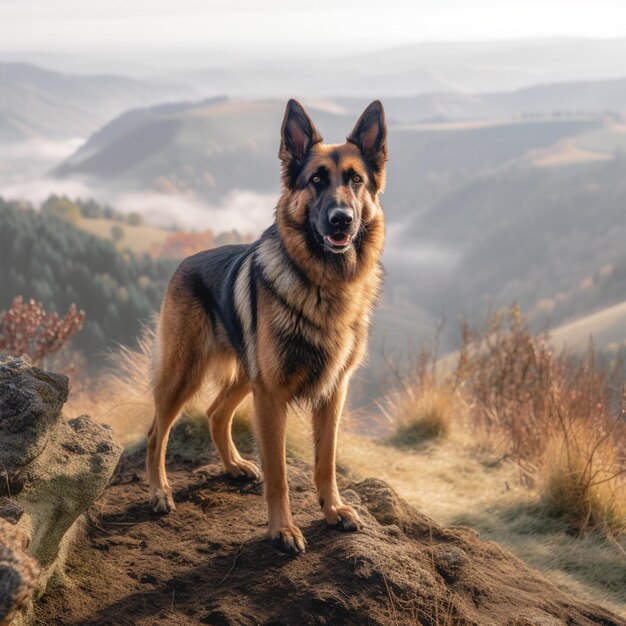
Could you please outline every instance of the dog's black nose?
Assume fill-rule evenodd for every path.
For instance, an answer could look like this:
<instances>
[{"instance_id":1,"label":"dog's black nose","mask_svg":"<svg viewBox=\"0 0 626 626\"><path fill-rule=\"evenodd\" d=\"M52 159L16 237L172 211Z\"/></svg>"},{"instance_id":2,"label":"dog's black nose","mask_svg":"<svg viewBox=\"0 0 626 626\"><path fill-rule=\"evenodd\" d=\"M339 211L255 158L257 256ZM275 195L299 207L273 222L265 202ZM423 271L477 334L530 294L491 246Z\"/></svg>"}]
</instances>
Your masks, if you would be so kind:
<instances>
[{"instance_id":1,"label":"dog's black nose","mask_svg":"<svg viewBox=\"0 0 626 626\"><path fill-rule=\"evenodd\" d=\"M333 208L329 213L329 221L333 226L344 227L349 225L353 222L354 218L354 213L352 209L346 208Z\"/></svg>"}]
</instances>

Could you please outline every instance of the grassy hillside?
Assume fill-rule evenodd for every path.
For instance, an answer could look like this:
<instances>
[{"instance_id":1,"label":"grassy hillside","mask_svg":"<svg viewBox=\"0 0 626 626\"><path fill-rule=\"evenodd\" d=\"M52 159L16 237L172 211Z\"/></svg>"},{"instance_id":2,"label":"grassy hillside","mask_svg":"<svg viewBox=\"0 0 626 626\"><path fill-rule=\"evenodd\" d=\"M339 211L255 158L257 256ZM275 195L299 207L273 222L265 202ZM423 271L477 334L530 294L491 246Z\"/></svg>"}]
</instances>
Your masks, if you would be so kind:
<instances>
[{"instance_id":1,"label":"grassy hillside","mask_svg":"<svg viewBox=\"0 0 626 626\"><path fill-rule=\"evenodd\" d=\"M550 581L566 591L603 605L626 617L626 604L622 591L626 573L626 559L618 546L594 534L581 538L572 535L561 521L542 514L536 491L521 486L519 467L477 444L469 437L455 436L450 440L422 445L417 451L398 450L386 444L346 433L339 444L340 463L357 477L376 476L387 481L410 503L443 524L468 526L479 532L482 539L495 541L510 550L519 558L540 570Z\"/></svg>"},{"instance_id":2,"label":"grassy hillside","mask_svg":"<svg viewBox=\"0 0 626 626\"><path fill-rule=\"evenodd\" d=\"M149 253L153 246L162 244L168 237L168 231L155 227L147 225L135 226L136 225L123 224L121 226L123 235L118 244L119 249L126 249L137 255ZM90 219L82 219L78 225L80 229L98 237L109 240L113 239L112 230L116 223L108 219L102 219L92 218Z\"/></svg>"},{"instance_id":3,"label":"grassy hillside","mask_svg":"<svg viewBox=\"0 0 626 626\"><path fill-rule=\"evenodd\" d=\"M583 134L577 138L576 145L582 149L605 154L613 155L617 153L626 153L626 125L620 124L610 124L605 127L594 130Z\"/></svg>"},{"instance_id":4,"label":"grassy hillside","mask_svg":"<svg viewBox=\"0 0 626 626\"><path fill-rule=\"evenodd\" d=\"M626 301L613 305L564 323L550 332L553 344L560 347L565 346L581 353L588 347L589 339L593 336L594 343L597 347L610 352L615 352L620 348L626 348Z\"/></svg>"}]
</instances>

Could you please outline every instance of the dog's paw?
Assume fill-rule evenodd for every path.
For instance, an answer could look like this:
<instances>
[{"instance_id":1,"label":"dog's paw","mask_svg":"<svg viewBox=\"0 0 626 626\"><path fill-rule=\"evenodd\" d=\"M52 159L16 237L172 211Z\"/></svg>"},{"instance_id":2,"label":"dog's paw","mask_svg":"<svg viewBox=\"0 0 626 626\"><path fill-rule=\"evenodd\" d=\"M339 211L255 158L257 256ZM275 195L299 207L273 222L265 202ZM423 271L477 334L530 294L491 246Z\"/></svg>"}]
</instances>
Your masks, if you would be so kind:
<instances>
[{"instance_id":1,"label":"dog's paw","mask_svg":"<svg viewBox=\"0 0 626 626\"><path fill-rule=\"evenodd\" d=\"M243 459L234 460L226 469L233 479L239 479L258 480L261 476L259 468L252 462Z\"/></svg>"},{"instance_id":2,"label":"dog's paw","mask_svg":"<svg viewBox=\"0 0 626 626\"><path fill-rule=\"evenodd\" d=\"M166 514L176 509L172 494L170 489L155 489L150 498L149 504L152 510L156 513Z\"/></svg>"},{"instance_id":3,"label":"dog's paw","mask_svg":"<svg viewBox=\"0 0 626 626\"><path fill-rule=\"evenodd\" d=\"M299 528L292 524L277 529L277 530L270 532L270 538L274 546L281 551L297 555L305 552L306 542Z\"/></svg>"},{"instance_id":4,"label":"dog's paw","mask_svg":"<svg viewBox=\"0 0 626 626\"><path fill-rule=\"evenodd\" d=\"M360 529L361 525L361 521L356 511L351 507L347 505L343 505L339 506L329 506L324 509L325 518L329 526L335 529L343 531L356 531Z\"/></svg>"}]
</instances>

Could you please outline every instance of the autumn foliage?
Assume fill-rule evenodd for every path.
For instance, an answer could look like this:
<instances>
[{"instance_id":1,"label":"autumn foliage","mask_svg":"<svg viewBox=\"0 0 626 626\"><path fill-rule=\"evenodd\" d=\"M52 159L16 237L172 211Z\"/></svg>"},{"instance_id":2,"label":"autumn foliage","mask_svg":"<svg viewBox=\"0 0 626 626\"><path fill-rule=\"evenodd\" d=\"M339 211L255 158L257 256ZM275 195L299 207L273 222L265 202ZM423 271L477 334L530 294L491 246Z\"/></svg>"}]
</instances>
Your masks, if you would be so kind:
<instances>
[{"instance_id":1,"label":"autumn foliage","mask_svg":"<svg viewBox=\"0 0 626 626\"><path fill-rule=\"evenodd\" d=\"M199 233L178 231L170 234L162 244L153 246L152 253L153 257L162 257L176 259L180 259L194 254L202 250L209 249L216 246L213 233L210 229Z\"/></svg>"},{"instance_id":2,"label":"autumn foliage","mask_svg":"<svg viewBox=\"0 0 626 626\"><path fill-rule=\"evenodd\" d=\"M47 313L41 302L37 302L32 299L26 301L19 295L13 301L9 309L0 313L0 351L16 356L27 355L35 365L41 363L46 356L56 353L67 343L69 339L81 330L85 317L84 311L80 310L72 303L64 317L60 317L56 312Z\"/></svg>"},{"instance_id":3,"label":"autumn foliage","mask_svg":"<svg viewBox=\"0 0 626 626\"><path fill-rule=\"evenodd\" d=\"M216 234L210 229L200 232L194 232L176 231L168 235L163 243L153 245L150 251L152 258L162 257L169 259L182 259L201 251L228 244L236 244L250 242L252 239L250 235L241 235L237 230L226 231Z\"/></svg>"}]
</instances>

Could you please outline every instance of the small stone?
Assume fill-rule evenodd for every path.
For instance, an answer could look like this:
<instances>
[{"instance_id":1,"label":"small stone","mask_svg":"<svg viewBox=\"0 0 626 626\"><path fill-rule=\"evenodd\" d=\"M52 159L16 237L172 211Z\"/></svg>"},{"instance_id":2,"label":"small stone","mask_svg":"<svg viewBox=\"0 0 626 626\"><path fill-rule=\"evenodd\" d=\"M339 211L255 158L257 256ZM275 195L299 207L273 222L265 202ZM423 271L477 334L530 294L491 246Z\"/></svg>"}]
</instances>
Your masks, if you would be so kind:
<instances>
[{"instance_id":1,"label":"small stone","mask_svg":"<svg viewBox=\"0 0 626 626\"><path fill-rule=\"evenodd\" d=\"M448 582L454 582L459 578L465 565L469 562L468 556L462 549L455 546L443 545L434 547L433 554L436 568L439 574Z\"/></svg>"},{"instance_id":2,"label":"small stone","mask_svg":"<svg viewBox=\"0 0 626 626\"><path fill-rule=\"evenodd\" d=\"M155 584L158 582L157 578L153 575L151 574L145 573L141 575L140 579L140 583L145 584Z\"/></svg>"},{"instance_id":3,"label":"small stone","mask_svg":"<svg viewBox=\"0 0 626 626\"><path fill-rule=\"evenodd\" d=\"M23 507L18 503L16 501L6 497L0 497L0 518L2 518L13 524L17 524L24 512Z\"/></svg>"},{"instance_id":4,"label":"small stone","mask_svg":"<svg viewBox=\"0 0 626 626\"><path fill-rule=\"evenodd\" d=\"M17 612L31 596L39 573L38 563L24 551L24 535L18 528L4 520L0 520L0 624L9 624Z\"/></svg>"},{"instance_id":5,"label":"small stone","mask_svg":"<svg viewBox=\"0 0 626 626\"><path fill-rule=\"evenodd\" d=\"M341 493L342 498L345 504L348 504L354 506L362 504L361 498L357 492L352 489L344 489Z\"/></svg>"}]
</instances>

